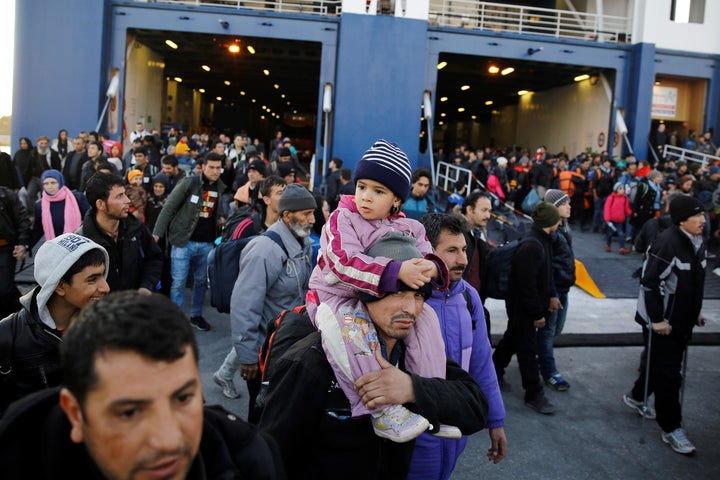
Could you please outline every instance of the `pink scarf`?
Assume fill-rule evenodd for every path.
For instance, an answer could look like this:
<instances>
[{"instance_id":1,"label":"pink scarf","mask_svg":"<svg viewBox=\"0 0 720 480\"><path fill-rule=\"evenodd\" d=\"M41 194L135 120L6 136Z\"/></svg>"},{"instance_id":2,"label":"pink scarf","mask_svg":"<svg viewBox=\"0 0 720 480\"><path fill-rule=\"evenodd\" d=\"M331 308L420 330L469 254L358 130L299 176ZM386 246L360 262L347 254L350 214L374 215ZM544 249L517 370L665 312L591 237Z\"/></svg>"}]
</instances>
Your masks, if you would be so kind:
<instances>
[{"instance_id":1,"label":"pink scarf","mask_svg":"<svg viewBox=\"0 0 720 480\"><path fill-rule=\"evenodd\" d=\"M80 226L82 221L78 204L73 192L65 186L58 190L58 193L52 196L43 191L41 204L42 222L43 229L46 241L56 237L52 216L50 210L50 203L53 202L65 201L64 214L64 228L62 233L74 232Z\"/></svg>"}]
</instances>

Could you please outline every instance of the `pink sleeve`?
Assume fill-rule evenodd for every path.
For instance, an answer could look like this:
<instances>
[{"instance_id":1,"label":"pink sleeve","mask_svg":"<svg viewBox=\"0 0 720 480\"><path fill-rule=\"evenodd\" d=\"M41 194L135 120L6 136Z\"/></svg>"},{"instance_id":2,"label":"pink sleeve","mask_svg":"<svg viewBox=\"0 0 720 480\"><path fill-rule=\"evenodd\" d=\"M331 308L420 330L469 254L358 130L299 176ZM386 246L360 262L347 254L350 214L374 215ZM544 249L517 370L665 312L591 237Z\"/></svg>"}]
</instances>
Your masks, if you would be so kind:
<instances>
[{"instance_id":1,"label":"pink sleeve","mask_svg":"<svg viewBox=\"0 0 720 480\"><path fill-rule=\"evenodd\" d=\"M611 194L607 199L604 206L604 221L606 222L610 222L612 201L613 195Z\"/></svg>"}]
</instances>

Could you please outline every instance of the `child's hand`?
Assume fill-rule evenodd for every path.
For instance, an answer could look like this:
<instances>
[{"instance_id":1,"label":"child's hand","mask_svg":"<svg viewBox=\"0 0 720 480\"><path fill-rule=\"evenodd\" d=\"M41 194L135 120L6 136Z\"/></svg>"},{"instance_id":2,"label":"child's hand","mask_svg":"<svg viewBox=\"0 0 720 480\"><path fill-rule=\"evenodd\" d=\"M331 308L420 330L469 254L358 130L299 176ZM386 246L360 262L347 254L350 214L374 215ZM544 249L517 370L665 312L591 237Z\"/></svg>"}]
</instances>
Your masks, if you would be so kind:
<instances>
[{"instance_id":1,"label":"child's hand","mask_svg":"<svg viewBox=\"0 0 720 480\"><path fill-rule=\"evenodd\" d=\"M398 279L413 289L418 289L428 283L433 278L431 277L433 267L437 271L436 267L433 263L423 259L419 258L403 261L398 274Z\"/></svg>"}]
</instances>

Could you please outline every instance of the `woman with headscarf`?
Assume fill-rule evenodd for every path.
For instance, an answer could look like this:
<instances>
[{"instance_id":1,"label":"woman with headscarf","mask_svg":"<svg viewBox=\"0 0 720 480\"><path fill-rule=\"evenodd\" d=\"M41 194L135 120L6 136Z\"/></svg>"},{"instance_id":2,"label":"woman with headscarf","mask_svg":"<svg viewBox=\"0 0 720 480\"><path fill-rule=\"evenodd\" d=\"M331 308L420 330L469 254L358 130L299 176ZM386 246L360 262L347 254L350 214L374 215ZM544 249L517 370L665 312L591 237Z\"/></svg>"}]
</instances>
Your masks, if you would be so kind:
<instances>
[{"instance_id":1,"label":"woman with headscarf","mask_svg":"<svg viewBox=\"0 0 720 480\"><path fill-rule=\"evenodd\" d=\"M44 234L46 242L64 233L73 232L81 225L83 216L90 209L85 195L79 192L73 192L64 185L64 177L59 171L51 169L42 173L41 178L43 190L41 199L35 202L35 213L31 243L31 247L35 245Z\"/></svg>"}]
</instances>

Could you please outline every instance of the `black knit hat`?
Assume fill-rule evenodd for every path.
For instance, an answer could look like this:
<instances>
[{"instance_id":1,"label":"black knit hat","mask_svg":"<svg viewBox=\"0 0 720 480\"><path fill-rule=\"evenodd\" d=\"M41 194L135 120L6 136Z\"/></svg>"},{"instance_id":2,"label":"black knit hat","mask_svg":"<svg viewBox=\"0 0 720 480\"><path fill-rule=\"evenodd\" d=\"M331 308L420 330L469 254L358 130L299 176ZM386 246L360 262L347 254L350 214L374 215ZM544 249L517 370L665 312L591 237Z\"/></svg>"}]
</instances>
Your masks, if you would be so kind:
<instances>
[{"instance_id":1,"label":"black knit hat","mask_svg":"<svg viewBox=\"0 0 720 480\"><path fill-rule=\"evenodd\" d=\"M317 205L316 201L311 192L303 185L295 183L296 184L290 184L285 187L278 202L278 209L280 216L286 211L295 212L305 210L316 209Z\"/></svg>"},{"instance_id":2,"label":"black knit hat","mask_svg":"<svg viewBox=\"0 0 720 480\"><path fill-rule=\"evenodd\" d=\"M380 139L373 144L364 154L356 166L353 179L355 183L362 179L368 179L380 183L390 189L404 203L410 192L412 171L408 157L396 144Z\"/></svg>"},{"instance_id":3,"label":"black knit hat","mask_svg":"<svg viewBox=\"0 0 720 480\"><path fill-rule=\"evenodd\" d=\"M672 200L669 207L671 217L673 224L678 225L692 216L705 211L704 205L699 200L692 196L686 195L680 195Z\"/></svg>"},{"instance_id":4,"label":"black knit hat","mask_svg":"<svg viewBox=\"0 0 720 480\"><path fill-rule=\"evenodd\" d=\"M547 228L556 225L560 220L560 214L557 207L548 202L540 202L534 209L531 216L535 225L541 228Z\"/></svg>"}]
</instances>

